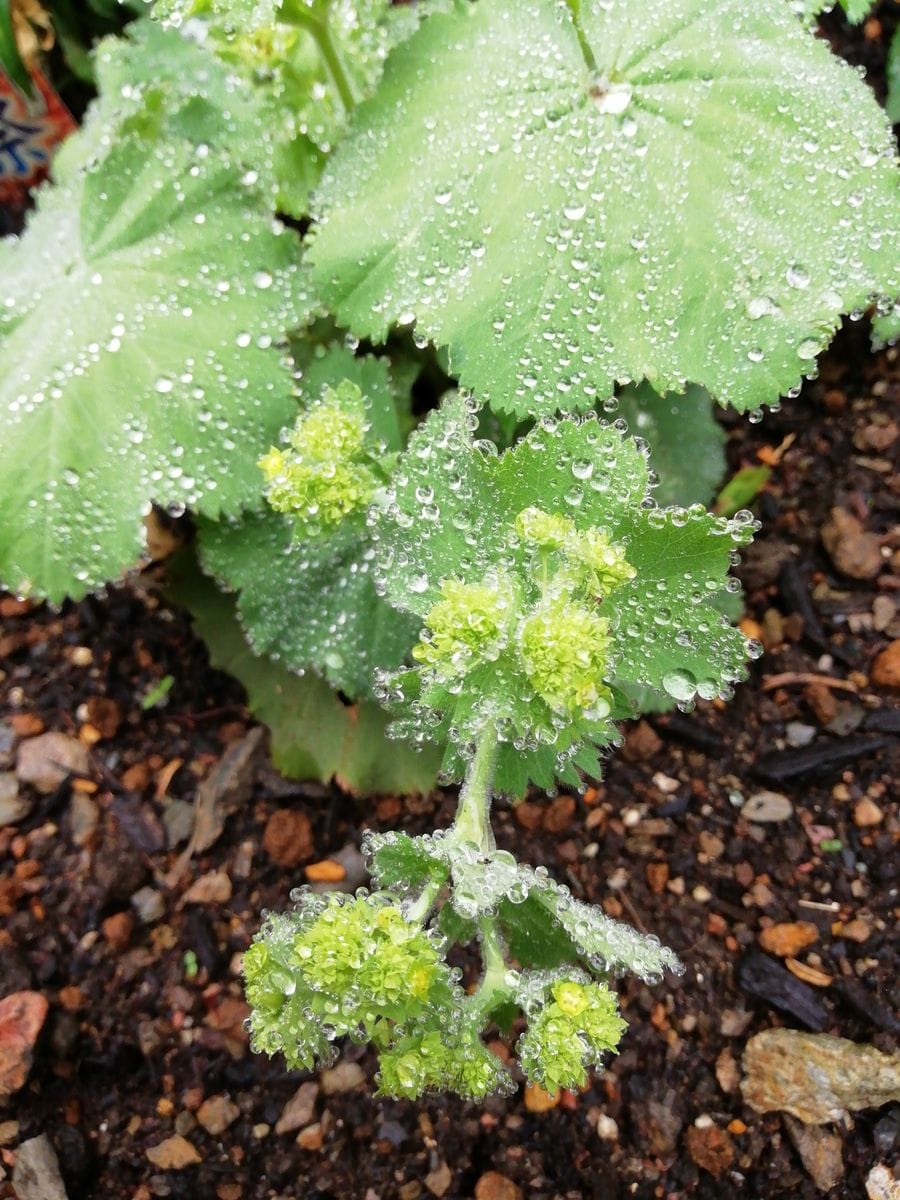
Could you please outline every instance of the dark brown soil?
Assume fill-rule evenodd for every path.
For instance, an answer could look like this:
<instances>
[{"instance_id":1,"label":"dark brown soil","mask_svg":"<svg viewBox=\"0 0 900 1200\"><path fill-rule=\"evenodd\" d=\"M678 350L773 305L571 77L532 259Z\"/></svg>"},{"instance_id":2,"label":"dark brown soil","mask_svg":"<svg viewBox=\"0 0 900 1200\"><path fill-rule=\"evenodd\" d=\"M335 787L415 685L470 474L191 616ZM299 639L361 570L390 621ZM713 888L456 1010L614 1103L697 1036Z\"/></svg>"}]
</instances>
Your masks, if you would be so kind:
<instances>
[{"instance_id":1,"label":"dark brown soil","mask_svg":"<svg viewBox=\"0 0 900 1200\"><path fill-rule=\"evenodd\" d=\"M70 1200L169 1197L413 1200L446 1183L446 1197L471 1197L482 1174L497 1171L529 1197L814 1197L818 1194L777 1115L759 1116L743 1105L737 1086L742 1048L755 1032L775 1025L808 1026L889 1049L897 1029L896 888L898 717L890 692L870 680L873 657L900 634L897 436L900 373L896 351L868 354L865 327L847 329L805 394L757 426L733 418L728 451L734 468L792 437L758 506L765 528L743 564L748 617L762 628L768 651L730 705L703 704L694 714L657 717L630 731L603 784L581 797L534 797L516 813L505 805L497 814L498 842L568 881L578 894L657 934L683 956L688 972L653 989L624 980L621 993L630 1031L605 1077L547 1112L530 1112L523 1093L478 1107L442 1097L415 1104L374 1098L371 1057L349 1046L344 1058L361 1062L367 1080L352 1091L318 1097L306 1150L273 1126L303 1077L248 1052L237 962L267 906L283 908L304 870L279 868L262 844L267 819L278 808L306 814L313 825L312 858L324 858L357 841L365 825L423 830L450 822L454 797L355 799L336 790L285 782L261 764L252 793L208 852L195 856L178 881L169 876L180 849L168 849L163 814L172 800L193 802L198 782L251 725L238 685L210 668L184 617L165 608L142 582L58 611L3 601L0 770L13 766L17 740L46 728L91 738L85 724L106 735L93 745L87 782L65 781L15 825L0 829L0 995L33 988L51 1003L27 1084L0 1114L3 1162L11 1166L19 1142L45 1131L56 1147ZM871 1165L896 1157L900 1108L863 1112L843 1135L844 1180L830 1196L857 1200ZM840 575L820 538L836 506L879 539L871 578ZM810 988L758 947L765 925L802 918L817 925L820 938L797 958L828 981ZM793 813L781 824L751 824L739 814L744 799L765 787L789 797ZM146 1151L177 1132L192 1143L203 1162L170 1172L151 1164ZM233 1099L239 1114L219 1137L197 1124L197 1108L210 1095ZM186 888L211 871L230 879L231 898L217 902L185 903ZM132 923L130 896L146 885L158 892L159 913ZM140 700L167 674L175 677L166 707L142 711ZM863 797L881 810L880 823L859 827L853 813ZM855 918L869 931L861 943L840 933ZM803 681L808 674L842 682L841 688Z\"/></svg>"}]
</instances>

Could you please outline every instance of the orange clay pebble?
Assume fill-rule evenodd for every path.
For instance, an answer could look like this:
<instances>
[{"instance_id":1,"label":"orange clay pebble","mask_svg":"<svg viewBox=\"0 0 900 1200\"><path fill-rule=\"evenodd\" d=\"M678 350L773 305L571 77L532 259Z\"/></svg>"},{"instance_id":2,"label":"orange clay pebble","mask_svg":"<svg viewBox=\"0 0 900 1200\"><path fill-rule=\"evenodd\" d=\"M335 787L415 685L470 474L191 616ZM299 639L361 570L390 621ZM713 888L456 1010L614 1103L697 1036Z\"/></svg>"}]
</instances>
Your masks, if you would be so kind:
<instances>
[{"instance_id":1,"label":"orange clay pebble","mask_svg":"<svg viewBox=\"0 0 900 1200\"><path fill-rule=\"evenodd\" d=\"M306 877L313 882L341 882L346 876L346 870L341 864L333 860L326 859L309 865L305 869Z\"/></svg>"}]
</instances>

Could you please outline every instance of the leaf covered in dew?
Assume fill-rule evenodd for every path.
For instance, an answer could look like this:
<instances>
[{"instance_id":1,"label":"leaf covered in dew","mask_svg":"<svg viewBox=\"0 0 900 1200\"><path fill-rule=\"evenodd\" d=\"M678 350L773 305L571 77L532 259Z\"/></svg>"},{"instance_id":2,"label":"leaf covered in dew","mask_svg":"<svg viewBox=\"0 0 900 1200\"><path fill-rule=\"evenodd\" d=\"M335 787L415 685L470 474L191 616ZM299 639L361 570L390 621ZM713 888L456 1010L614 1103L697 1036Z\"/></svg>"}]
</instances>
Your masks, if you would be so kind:
<instances>
[{"instance_id":1,"label":"leaf covered in dew","mask_svg":"<svg viewBox=\"0 0 900 1200\"><path fill-rule=\"evenodd\" d=\"M0 243L0 578L9 587L62 599L99 586L135 562L142 546L141 518L151 501L212 516L238 513L258 490L256 460L294 411L291 377L276 343L286 329L305 318L308 303L297 281L297 238L274 221L229 158L178 139L153 142L131 134L118 143L93 170L76 171L67 183L41 190L38 209L21 238Z\"/></svg>"},{"instance_id":2,"label":"leaf covered in dew","mask_svg":"<svg viewBox=\"0 0 900 1200\"><path fill-rule=\"evenodd\" d=\"M427 18L419 32L393 53L383 83L329 163L313 204L317 224L310 252L315 285L341 321L360 335L381 340L392 323L416 324L417 333L449 347L451 368L463 384L498 410L527 416L588 407L611 394L615 383L646 379L661 393L701 384L721 403L751 411L798 386L845 314L900 292L900 216L891 131L864 81L799 21L786 0L642 0L586 0L578 6L546 0L479 0Z\"/></svg>"}]
</instances>

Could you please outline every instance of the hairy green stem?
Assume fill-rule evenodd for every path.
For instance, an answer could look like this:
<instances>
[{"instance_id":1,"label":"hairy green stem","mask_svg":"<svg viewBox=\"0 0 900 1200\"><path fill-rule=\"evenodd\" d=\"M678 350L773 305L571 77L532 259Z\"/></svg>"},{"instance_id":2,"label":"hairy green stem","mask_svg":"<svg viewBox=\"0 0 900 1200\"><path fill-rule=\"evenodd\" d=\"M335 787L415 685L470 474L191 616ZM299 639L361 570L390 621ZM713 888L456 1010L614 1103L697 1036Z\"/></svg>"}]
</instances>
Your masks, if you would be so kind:
<instances>
[{"instance_id":1,"label":"hairy green stem","mask_svg":"<svg viewBox=\"0 0 900 1200\"><path fill-rule=\"evenodd\" d=\"M280 15L285 22L306 30L314 39L322 59L339 95L342 104L348 115L355 109L358 99L352 82L333 37L332 29L324 6L318 5L312 10L301 0L285 0Z\"/></svg>"},{"instance_id":2,"label":"hairy green stem","mask_svg":"<svg viewBox=\"0 0 900 1200\"><path fill-rule=\"evenodd\" d=\"M472 843L485 853L493 850L495 845L490 821L491 787L498 749L497 730L492 722L487 722L478 740L475 753L468 767L460 795L453 834L457 841Z\"/></svg>"},{"instance_id":3,"label":"hairy green stem","mask_svg":"<svg viewBox=\"0 0 900 1200\"><path fill-rule=\"evenodd\" d=\"M417 899L407 910L407 916L409 920L420 923L425 921L437 897L447 879L432 879L425 886Z\"/></svg>"},{"instance_id":4,"label":"hairy green stem","mask_svg":"<svg viewBox=\"0 0 900 1200\"><path fill-rule=\"evenodd\" d=\"M481 952L485 973L478 988L469 998L469 1006L473 1014L484 1017L512 994L512 990L507 982L506 977L508 969L502 943L499 935L495 918L491 916L482 916L479 921Z\"/></svg>"}]
</instances>

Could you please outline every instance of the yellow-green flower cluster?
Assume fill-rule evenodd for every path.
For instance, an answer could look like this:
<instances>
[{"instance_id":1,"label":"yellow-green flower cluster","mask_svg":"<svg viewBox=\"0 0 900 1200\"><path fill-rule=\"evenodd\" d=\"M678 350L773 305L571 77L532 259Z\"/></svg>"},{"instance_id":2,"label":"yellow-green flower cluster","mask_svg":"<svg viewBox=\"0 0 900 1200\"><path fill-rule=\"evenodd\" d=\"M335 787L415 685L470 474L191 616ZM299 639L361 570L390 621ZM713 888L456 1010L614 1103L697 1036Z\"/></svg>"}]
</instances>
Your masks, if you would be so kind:
<instances>
[{"instance_id":1,"label":"yellow-green flower cluster","mask_svg":"<svg viewBox=\"0 0 900 1200\"><path fill-rule=\"evenodd\" d=\"M273 448L258 461L265 478L265 496L273 509L291 516L303 526L305 535L328 531L351 514L367 507L377 487L375 475L365 460L365 440L368 428L364 400L358 386L345 380L337 389L327 388L322 397L298 417L286 448Z\"/></svg>"},{"instance_id":2,"label":"yellow-green flower cluster","mask_svg":"<svg viewBox=\"0 0 900 1200\"><path fill-rule=\"evenodd\" d=\"M609 674L609 653L610 647L609 622L561 593L543 602L523 623L520 635L520 651L527 675L534 688L552 709L575 715L579 709L603 717L610 712L612 696L603 681Z\"/></svg>"},{"instance_id":3,"label":"yellow-green flower cluster","mask_svg":"<svg viewBox=\"0 0 900 1200\"><path fill-rule=\"evenodd\" d=\"M578 531L571 519L558 514L551 514L533 506L520 511L513 526L518 540L542 552L560 551L556 565L555 579L558 587L570 590L585 590L595 598L600 598L617 589L635 577L637 571L627 562L623 547L612 542L606 530L595 528Z\"/></svg>"},{"instance_id":4,"label":"yellow-green flower cluster","mask_svg":"<svg viewBox=\"0 0 900 1200\"><path fill-rule=\"evenodd\" d=\"M385 1095L415 1099L429 1090L450 1090L467 1099L479 1100L490 1094L510 1091L513 1086L511 1078L499 1059L481 1041L476 1028L466 1028L464 1023L462 1029L431 1030L401 1039L379 1056L378 1090Z\"/></svg>"},{"instance_id":5,"label":"yellow-green flower cluster","mask_svg":"<svg viewBox=\"0 0 900 1200\"><path fill-rule=\"evenodd\" d=\"M530 1022L517 1047L519 1062L527 1077L539 1083L548 1092L554 1093L561 1088L582 1088L587 1080L587 1063L597 1063L605 1051L615 1052L627 1025L618 1013L616 997L603 984L563 981L552 985L550 999Z\"/></svg>"},{"instance_id":6,"label":"yellow-green flower cluster","mask_svg":"<svg viewBox=\"0 0 900 1200\"><path fill-rule=\"evenodd\" d=\"M304 913L271 917L243 958L246 992L250 1006L254 1048L271 1054L282 1050L290 1067L307 1067L330 1057L331 1046L323 1030L328 1029L331 1038L359 1033L389 1041L394 1029L430 1018L438 1022L460 997L452 976L435 943L419 923L408 920L397 904L373 897L333 895L324 900L306 896Z\"/></svg>"},{"instance_id":7,"label":"yellow-green flower cluster","mask_svg":"<svg viewBox=\"0 0 900 1200\"><path fill-rule=\"evenodd\" d=\"M427 1002L436 990L446 992L446 967L435 946L418 923L408 921L397 905L375 903L365 896L346 902L333 896L327 908L295 938L290 961L303 973L305 983L315 991L342 996L354 988L365 998L365 1003L386 1015L403 1015L412 1000L416 1004Z\"/></svg>"},{"instance_id":8,"label":"yellow-green flower cluster","mask_svg":"<svg viewBox=\"0 0 900 1200\"><path fill-rule=\"evenodd\" d=\"M413 650L413 657L435 671L439 678L446 679L464 674L471 666L495 656L505 642L511 618L514 614L514 595L511 581L503 575L493 580L472 584L453 578L445 579L441 585L441 598L426 615L427 632Z\"/></svg>"}]
</instances>

